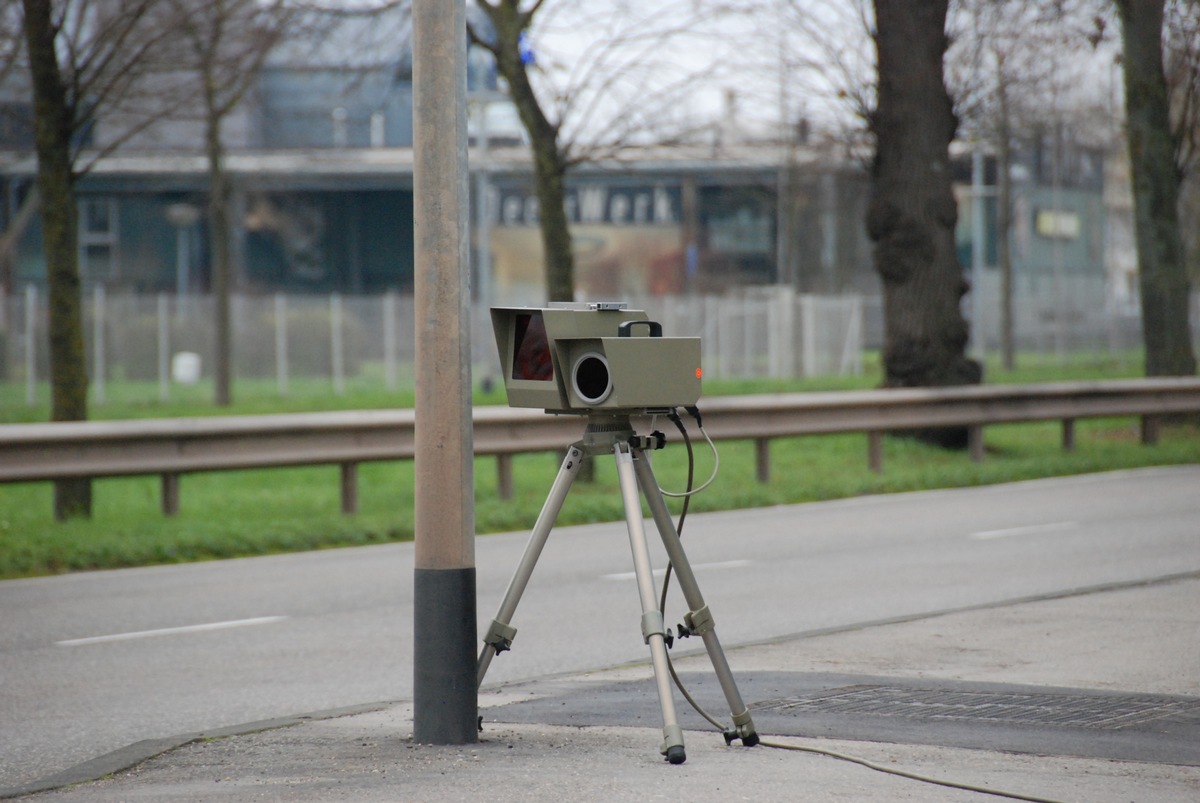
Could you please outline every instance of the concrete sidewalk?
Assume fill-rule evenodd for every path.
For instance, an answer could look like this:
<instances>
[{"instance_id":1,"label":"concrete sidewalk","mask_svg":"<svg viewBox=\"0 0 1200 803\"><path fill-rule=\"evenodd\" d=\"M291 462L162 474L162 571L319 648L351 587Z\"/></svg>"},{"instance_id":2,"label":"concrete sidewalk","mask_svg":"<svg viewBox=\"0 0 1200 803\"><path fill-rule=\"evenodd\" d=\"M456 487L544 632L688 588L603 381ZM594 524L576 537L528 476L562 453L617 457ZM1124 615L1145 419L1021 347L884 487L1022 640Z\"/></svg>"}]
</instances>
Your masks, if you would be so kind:
<instances>
[{"instance_id":1,"label":"concrete sidewalk","mask_svg":"<svg viewBox=\"0 0 1200 803\"><path fill-rule=\"evenodd\" d=\"M1200 801L1200 576L1192 574L1144 584L1086 590L1073 594L785 638L771 643L728 649L729 660L763 741L833 751L904 772L1036 799L1097 802ZM299 801L430 801L480 799L500 801L625 800L963 801L988 799L973 791L885 773L826 755L726 744L721 734L675 697L686 732L687 762L673 767L660 757L661 723L648 665L489 687L479 697L485 723L479 744L459 747L413 745L410 703L398 702L134 745L51 780L85 782L36 795L35 800L123 801L262 800ZM719 719L729 719L706 660L690 643L679 642L674 659L685 682Z\"/></svg>"}]
</instances>

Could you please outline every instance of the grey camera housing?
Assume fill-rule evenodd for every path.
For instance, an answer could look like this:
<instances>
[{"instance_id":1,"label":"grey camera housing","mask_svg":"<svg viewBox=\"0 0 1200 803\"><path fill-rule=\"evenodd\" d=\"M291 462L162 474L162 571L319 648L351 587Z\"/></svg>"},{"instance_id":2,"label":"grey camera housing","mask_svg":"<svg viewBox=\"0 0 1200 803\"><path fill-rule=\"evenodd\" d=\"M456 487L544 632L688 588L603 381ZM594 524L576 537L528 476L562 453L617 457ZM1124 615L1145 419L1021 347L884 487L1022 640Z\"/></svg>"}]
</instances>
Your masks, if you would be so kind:
<instances>
[{"instance_id":1,"label":"grey camera housing","mask_svg":"<svg viewBox=\"0 0 1200 803\"><path fill-rule=\"evenodd\" d=\"M702 373L699 337L663 337L660 324L650 320L644 311L627 309L622 302L599 303L553 303L544 307L493 307L491 314L509 406L543 408L549 412L584 414L595 412L639 413L694 405L700 397Z\"/></svg>"}]
</instances>

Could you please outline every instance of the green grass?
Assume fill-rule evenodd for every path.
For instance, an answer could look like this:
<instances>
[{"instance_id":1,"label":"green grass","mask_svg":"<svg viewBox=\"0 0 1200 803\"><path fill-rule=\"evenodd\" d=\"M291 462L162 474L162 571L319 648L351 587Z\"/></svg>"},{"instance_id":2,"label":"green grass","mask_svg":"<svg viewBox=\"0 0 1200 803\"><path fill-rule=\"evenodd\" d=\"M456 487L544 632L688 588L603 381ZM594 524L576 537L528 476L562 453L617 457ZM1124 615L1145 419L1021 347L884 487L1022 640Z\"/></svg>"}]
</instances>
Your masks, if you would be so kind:
<instances>
[{"instance_id":1,"label":"green grass","mask_svg":"<svg viewBox=\"0 0 1200 803\"><path fill-rule=\"evenodd\" d=\"M212 380L203 380L194 386L171 384L169 400L160 401L157 381L111 381L106 385L104 402L90 401L89 416L95 420L206 416L412 407L414 397L410 378L392 392L385 388L382 367L366 363L360 376L346 379L344 394L336 395L330 379L294 377L289 382L287 395L281 395L275 379L239 379L233 384L234 406L226 408L214 406ZM1022 356L1015 371L1003 371L994 358L987 360L986 382L1007 384L1140 377L1142 368L1139 354L1114 357L1090 357L1061 362L1052 357ZM758 393L868 389L878 386L881 373L879 353L869 351L864 357L864 374L857 376L835 376L798 380L762 379L704 380L705 397ZM36 385L34 405L28 404L23 381L0 382L0 424L48 421L50 392L45 381ZM477 381L473 399L476 405L505 404L503 388L483 389Z\"/></svg>"},{"instance_id":2,"label":"green grass","mask_svg":"<svg viewBox=\"0 0 1200 803\"><path fill-rule=\"evenodd\" d=\"M407 540L413 532L413 463L363 464L359 470L359 514L340 515L336 466L197 474L182 477L180 515L168 519L160 514L157 476L95 481L93 518L59 523L51 515L51 486L47 483L0 485L0 577L7 578L96 569L190 561ZM771 482L756 482L753 444L740 442L720 443L720 476L710 489L693 498L691 511L794 503L867 494L974 485L1141 466L1200 462L1200 428L1191 423L1164 427L1158 446L1141 446L1134 418L1078 422L1075 452L1063 453L1057 423L1002 425L986 429L987 458L977 465L963 452L948 452L907 439L885 438L884 469L879 475L868 470L864 435L820 436L774 440L771 447ZM349 384L345 397L332 397L329 387L293 382L290 398L281 403L272 383L239 382L235 388L236 407L216 412L200 387L193 398L179 398L168 404L139 402L134 388L109 387L110 404L95 408L94 417L117 418L410 406L412 396ZM481 533L530 528L558 469L558 458L548 453L514 457L514 499L497 498L495 460L480 457L475 464L477 530ZM559 519L560 524L621 520L623 513L612 461L598 461L595 481L576 483ZM1104 364L1066 367L1054 364L1001 376L990 370L989 381L1035 382L1137 376L1138 365ZM706 382L705 395L800 390L866 388L878 383L875 376L796 382ZM686 453L672 429L668 448L655 455L655 471L664 488L681 490L686 478ZM23 402L23 389L0 388L0 420L26 420L12 409L12 394ZM695 444L697 484L709 475L713 461L706 444ZM476 403L502 403L502 393L477 393Z\"/></svg>"}]
</instances>

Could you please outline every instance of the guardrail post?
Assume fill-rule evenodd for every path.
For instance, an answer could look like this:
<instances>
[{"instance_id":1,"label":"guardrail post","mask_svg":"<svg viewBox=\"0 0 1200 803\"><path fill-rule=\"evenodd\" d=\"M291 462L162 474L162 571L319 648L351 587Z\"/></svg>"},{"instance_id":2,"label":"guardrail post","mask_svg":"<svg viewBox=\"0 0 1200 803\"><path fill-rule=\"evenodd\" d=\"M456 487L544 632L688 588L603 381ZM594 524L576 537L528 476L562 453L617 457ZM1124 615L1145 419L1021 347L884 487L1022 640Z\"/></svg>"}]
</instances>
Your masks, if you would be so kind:
<instances>
[{"instance_id":1,"label":"guardrail post","mask_svg":"<svg viewBox=\"0 0 1200 803\"><path fill-rule=\"evenodd\" d=\"M180 475L176 473L166 473L161 475L161 509L164 516L173 516L178 514L179 508L180 486Z\"/></svg>"},{"instance_id":2,"label":"guardrail post","mask_svg":"<svg viewBox=\"0 0 1200 803\"><path fill-rule=\"evenodd\" d=\"M877 430L867 431L868 443L868 465L870 470L875 473L881 473L883 465L883 432Z\"/></svg>"},{"instance_id":3,"label":"guardrail post","mask_svg":"<svg viewBox=\"0 0 1200 803\"><path fill-rule=\"evenodd\" d=\"M341 463L340 468L340 479L341 513L348 515L357 513L358 507L357 474L357 463Z\"/></svg>"},{"instance_id":4,"label":"guardrail post","mask_svg":"<svg viewBox=\"0 0 1200 803\"><path fill-rule=\"evenodd\" d=\"M496 456L497 464L497 490L499 498L503 500L511 500L513 496L512 454L499 454Z\"/></svg>"},{"instance_id":5,"label":"guardrail post","mask_svg":"<svg viewBox=\"0 0 1200 803\"><path fill-rule=\"evenodd\" d=\"M1141 420L1141 441L1143 445L1157 445L1159 441L1160 427L1160 422L1158 417L1153 415L1144 415Z\"/></svg>"},{"instance_id":6,"label":"guardrail post","mask_svg":"<svg viewBox=\"0 0 1200 803\"><path fill-rule=\"evenodd\" d=\"M766 438L756 438L755 444L756 477L759 483L765 484L770 481L770 439Z\"/></svg>"},{"instance_id":7,"label":"guardrail post","mask_svg":"<svg viewBox=\"0 0 1200 803\"><path fill-rule=\"evenodd\" d=\"M1075 450L1075 419L1071 418L1067 418L1062 420L1062 447L1064 451L1071 452Z\"/></svg>"},{"instance_id":8,"label":"guardrail post","mask_svg":"<svg viewBox=\"0 0 1200 803\"><path fill-rule=\"evenodd\" d=\"M983 427L979 425L973 425L968 427L968 443L970 455L973 462L983 462L985 455L985 447L983 433Z\"/></svg>"}]
</instances>

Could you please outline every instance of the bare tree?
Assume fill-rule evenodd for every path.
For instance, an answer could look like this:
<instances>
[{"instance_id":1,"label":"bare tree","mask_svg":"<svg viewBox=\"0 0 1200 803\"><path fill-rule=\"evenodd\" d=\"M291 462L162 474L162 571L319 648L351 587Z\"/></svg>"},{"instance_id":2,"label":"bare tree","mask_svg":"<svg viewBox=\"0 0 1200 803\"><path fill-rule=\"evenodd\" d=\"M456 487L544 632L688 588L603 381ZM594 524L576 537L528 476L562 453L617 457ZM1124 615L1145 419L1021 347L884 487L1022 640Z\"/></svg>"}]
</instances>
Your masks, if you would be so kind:
<instances>
[{"instance_id":1,"label":"bare tree","mask_svg":"<svg viewBox=\"0 0 1200 803\"><path fill-rule=\"evenodd\" d=\"M528 134L532 151L536 193L539 203L539 222L544 253L547 297L549 301L568 301L574 299L574 259L565 207L565 175L568 167L567 156L559 143L560 124L549 119L534 91L529 74L529 61L525 50L526 36L534 17L542 5L542 0L537 0L522 10L519 0L499 0L495 4L480 0L479 6L486 14L492 26L491 35L481 34L472 27L472 41L489 50L495 58L499 74L507 81L509 94Z\"/></svg>"},{"instance_id":2,"label":"bare tree","mask_svg":"<svg viewBox=\"0 0 1200 803\"><path fill-rule=\"evenodd\" d=\"M700 124L693 113L693 93L719 73L723 48L710 26L713 19L726 12L723 4L648 4L618 1L600 7L578 2L534 0L476 0L487 24L469 24L471 42L491 52L530 141L549 301L571 300L574 296L574 258L565 206L565 176L571 167L585 161L616 157L632 148L682 141L695 133ZM568 54L558 59L550 53L534 50L536 31L552 30L556 24L578 35ZM672 46L686 34L693 41L713 44L700 59L682 54Z\"/></svg>"},{"instance_id":3,"label":"bare tree","mask_svg":"<svg viewBox=\"0 0 1200 803\"><path fill-rule=\"evenodd\" d=\"M49 300L52 421L86 420L88 381L83 345L81 283L77 247L76 181L103 152L85 151L88 131L100 110L135 103L137 78L155 65L163 34L154 17L157 0L124 0L120 2L90 3L85 0L23 0L21 27L34 107L34 138L38 164L36 183L39 196ZM58 481L55 486L55 514L60 518L91 515L91 483L86 479ZM130 127L129 133L148 122L145 118ZM122 140L117 135L109 140L113 148Z\"/></svg>"},{"instance_id":4,"label":"bare tree","mask_svg":"<svg viewBox=\"0 0 1200 803\"><path fill-rule=\"evenodd\" d=\"M233 351L230 303L234 270L232 266L230 184L225 165L222 129L225 120L239 105L257 81L264 61L298 15L295 7L283 0L214 0L205 3L192 0L169 0L175 12L175 24L185 47L184 67L194 75L202 107L209 190L207 213L212 266L212 291L215 301L215 336L214 402L221 407L232 403L232 373Z\"/></svg>"},{"instance_id":5,"label":"bare tree","mask_svg":"<svg viewBox=\"0 0 1200 803\"><path fill-rule=\"evenodd\" d=\"M962 126L962 134L978 148L988 148L995 156L996 198L996 258L1001 280L1000 307L1000 334L1002 361L1007 371L1015 367L1014 279L1010 240L1014 199L1011 179L1016 142L1044 126L1048 108L1056 129L1062 128L1059 121L1087 98L1078 89L1097 45L1105 39L1103 27L1095 24L1093 15L1098 4L1093 0L958 0L952 10L952 45L946 57L948 79Z\"/></svg>"},{"instance_id":6,"label":"bare tree","mask_svg":"<svg viewBox=\"0 0 1200 803\"><path fill-rule=\"evenodd\" d=\"M1164 0L1116 0L1122 33L1127 132L1133 188L1136 237L1147 375L1194 375L1197 363L1191 344L1188 317L1190 287L1178 217L1178 203L1181 174L1177 159L1181 151L1180 139L1171 126L1170 99L1165 74L1162 42L1164 33Z\"/></svg>"},{"instance_id":7,"label":"bare tree","mask_svg":"<svg viewBox=\"0 0 1200 803\"><path fill-rule=\"evenodd\" d=\"M335 2L299 2L295 0L161 0L173 7L173 28L182 45L180 68L191 75L194 96L199 97L208 169L209 197L207 211L215 316L214 402L220 407L232 404L233 345L230 303L234 282L239 272L234 264L231 182L225 167L224 123L244 102L257 85L264 65L276 47L286 40L302 40L315 47L342 17L371 16L410 5L410 0L378 0L347 7Z\"/></svg>"},{"instance_id":8,"label":"bare tree","mask_svg":"<svg viewBox=\"0 0 1200 803\"><path fill-rule=\"evenodd\" d=\"M949 145L955 135L957 120L944 82L943 59L948 43L945 29L948 0L875 0L878 100L870 120L877 147L873 167L873 193L867 216L867 233L875 244L875 267L883 281L885 323L884 384L891 387L960 385L981 381L981 366L964 355L969 331L958 305L967 288L955 251L954 232L958 210L951 186Z\"/></svg>"}]
</instances>

